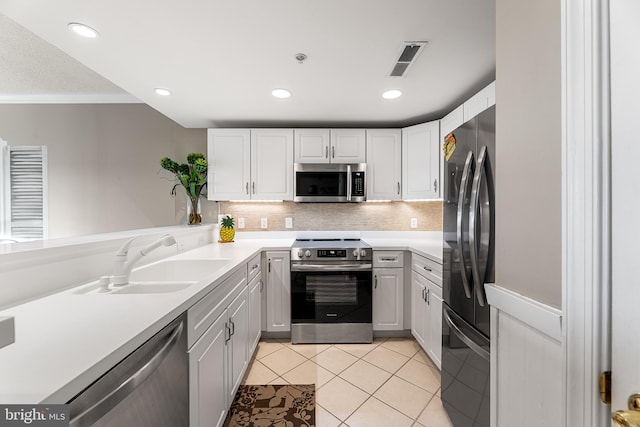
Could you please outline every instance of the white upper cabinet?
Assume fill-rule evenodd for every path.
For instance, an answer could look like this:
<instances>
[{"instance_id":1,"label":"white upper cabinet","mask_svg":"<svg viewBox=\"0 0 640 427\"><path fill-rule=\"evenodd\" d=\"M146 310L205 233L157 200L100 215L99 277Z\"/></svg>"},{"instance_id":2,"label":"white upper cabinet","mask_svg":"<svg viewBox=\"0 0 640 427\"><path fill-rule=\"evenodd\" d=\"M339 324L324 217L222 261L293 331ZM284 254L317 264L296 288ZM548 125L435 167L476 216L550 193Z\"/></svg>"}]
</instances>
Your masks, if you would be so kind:
<instances>
[{"instance_id":1,"label":"white upper cabinet","mask_svg":"<svg viewBox=\"0 0 640 427\"><path fill-rule=\"evenodd\" d=\"M367 171L367 200L400 200L402 196L401 191L402 146L401 133L401 129L368 129L366 133Z\"/></svg>"},{"instance_id":2,"label":"white upper cabinet","mask_svg":"<svg viewBox=\"0 0 640 427\"><path fill-rule=\"evenodd\" d=\"M208 129L208 199L213 200L293 200L293 129Z\"/></svg>"},{"instance_id":3,"label":"white upper cabinet","mask_svg":"<svg viewBox=\"0 0 640 427\"><path fill-rule=\"evenodd\" d=\"M295 163L336 163L340 164L351 163L362 163L366 162L366 142L365 137L366 133L364 129L295 129Z\"/></svg>"},{"instance_id":4,"label":"white upper cabinet","mask_svg":"<svg viewBox=\"0 0 640 427\"><path fill-rule=\"evenodd\" d=\"M448 134L459 127L465 122L463 110L465 106L461 105L446 116L440 120L441 140Z\"/></svg>"},{"instance_id":5,"label":"white upper cabinet","mask_svg":"<svg viewBox=\"0 0 640 427\"><path fill-rule=\"evenodd\" d=\"M365 137L366 133L364 129L331 129L330 138L331 143L330 152L331 163L362 163L366 162L366 142Z\"/></svg>"},{"instance_id":6,"label":"white upper cabinet","mask_svg":"<svg viewBox=\"0 0 640 427\"><path fill-rule=\"evenodd\" d=\"M402 132L402 200L428 199L436 199L440 197L440 154L439 131L439 121L435 121L404 128Z\"/></svg>"},{"instance_id":7,"label":"white upper cabinet","mask_svg":"<svg viewBox=\"0 0 640 427\"><path fill-rule=\"evenodd\" d=\"M463 104L463 123L469 120L495 104L495 81L494 81L476 94Z\"/></svg>"},{"instance_id":8,"label":"white upper cabinet","mask_svg":"<svg viewBox=\"0 0 640 427\"><path fill-rule=\"evenodd\" d=\"M330 163L330 129L294 129L294 135L295 145L294 149L295 157L295 163Z\"/></svg>"},{"instance_id":9,"label":"white upper cabinet","mask_svg":"<svg viewBox=\"0 0 640 427\"><path fill-rule=\"evenodd\" d=\"M251 198L255 200L293 200L293 129L251 129Z\"/></svg>"},{"instance_id":10,"label":"white upper cabinet","mask_svg":"<svg viewBox=\"0 0 640 427\"><path fill-rule=\"evenodd\" d=\"M208 196L209 200L250 200L249 184L251 180L250 157L250 129L208 129L208 176L207 180Z\"/></svg>"}]
</instances>

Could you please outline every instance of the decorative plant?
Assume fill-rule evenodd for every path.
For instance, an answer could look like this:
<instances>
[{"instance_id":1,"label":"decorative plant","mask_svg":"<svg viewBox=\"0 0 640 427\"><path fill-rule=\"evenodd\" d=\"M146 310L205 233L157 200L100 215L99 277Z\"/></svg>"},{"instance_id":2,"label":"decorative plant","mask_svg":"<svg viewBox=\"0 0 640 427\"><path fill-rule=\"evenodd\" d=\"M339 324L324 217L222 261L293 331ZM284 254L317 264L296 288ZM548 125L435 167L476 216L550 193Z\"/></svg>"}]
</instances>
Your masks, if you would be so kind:
<instances>
[{"instance_id":1,"label":"decorative plant","mask_svg":"<svg viewBox=\"0 0 640 427\"><path fill-rule=\"evenodd\" d=\"M208 165L202 153L189 153L187 156L187 164L179 164L167 157L161 158L160 163L161 167L166 170L173 173L180 182L175 184L170 193L175 196L176 192L176 187L181 184L184 187L191 204L192 209L189 215L189 224L199 224L203 218L198 210L198 204L199 198L203 189L207 183L207 171Z\"/></svg>"}]
</instances>

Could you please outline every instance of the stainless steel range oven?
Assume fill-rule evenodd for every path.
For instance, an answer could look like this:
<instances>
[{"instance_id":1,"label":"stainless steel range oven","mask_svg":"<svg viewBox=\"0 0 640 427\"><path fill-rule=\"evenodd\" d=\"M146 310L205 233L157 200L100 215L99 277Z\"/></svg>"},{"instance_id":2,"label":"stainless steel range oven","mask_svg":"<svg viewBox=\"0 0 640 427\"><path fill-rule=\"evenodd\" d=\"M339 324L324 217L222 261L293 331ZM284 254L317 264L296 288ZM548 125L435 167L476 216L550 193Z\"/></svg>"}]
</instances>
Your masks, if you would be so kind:
<instances>
[{"instance_id":1,"label":"stainless steel range oven","mask_svg":"<svg viewBox=\"0 0 640 427\"><path fill-rule=\"evenodd\" d=\"M372 252L370 247L358 239L310 239L296 241L292 247L291 256L291 327L292 343L370 343L373 339L372 316Z\"/></svg>"}]
</instances>

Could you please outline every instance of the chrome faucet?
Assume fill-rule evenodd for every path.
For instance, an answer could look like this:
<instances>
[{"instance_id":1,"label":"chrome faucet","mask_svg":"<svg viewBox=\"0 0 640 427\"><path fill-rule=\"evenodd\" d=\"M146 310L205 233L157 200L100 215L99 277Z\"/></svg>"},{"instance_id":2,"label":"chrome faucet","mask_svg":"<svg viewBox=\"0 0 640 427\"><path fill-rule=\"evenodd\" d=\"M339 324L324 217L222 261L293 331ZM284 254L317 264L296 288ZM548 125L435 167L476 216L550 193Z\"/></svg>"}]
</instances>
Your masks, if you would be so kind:
<instances>
[{"instance_id":1,"label":"chrome faucet","mask_svg":"<svg viewBox=\"0 0 640 427\"><path fill-rule=\"evenodd\" d=\"M114 286L123 286L129 284L129 276L133 267L140 259L161 246L170 246L176 244L175 238L171 234L167 234L143 248L139 252L134 254L129 260L128 256L129 246L137 237L130 239L121 246L116 253L116 259L114 263L114 270L112 278L112 282Z\"/></svg>"}]
</instances>

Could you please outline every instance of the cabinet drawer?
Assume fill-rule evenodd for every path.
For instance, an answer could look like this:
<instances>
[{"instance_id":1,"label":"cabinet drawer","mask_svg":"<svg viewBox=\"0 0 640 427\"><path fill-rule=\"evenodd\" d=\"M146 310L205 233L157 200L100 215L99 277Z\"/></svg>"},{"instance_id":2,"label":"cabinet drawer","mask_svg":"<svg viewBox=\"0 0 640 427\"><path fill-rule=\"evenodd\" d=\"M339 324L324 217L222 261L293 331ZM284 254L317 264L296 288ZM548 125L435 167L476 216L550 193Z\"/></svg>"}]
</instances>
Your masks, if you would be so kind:
<instances>
[{"instance_id":1,"label":"cabinet drawer","mask_svg":"<svg viewBox=\"0 0 640 427\"><path fill-rule=\"evenodd\" d=\"M417 273L432 281L442 287L442 264L438 263L427 258L416 254L412 254L412 269Z\"/></svg>"},{"instance_id":2,"label":"cabinet drawer","mask_svg":"<svg viewBox=\"0 0 640 427\"><path fill-rule=\"evenodd\" d=\"M260 274L261 270L261 255L260 253L247 262L247 279L250 283L254 278Z\"/></svg>"},{"instance_id":3,"label":"cabinet drawer","mask_svg":"<svg viewBox=\"0 0 640 427\"><path fill-rule=\"evenodd\" d=\"M245 267L236 270L232 275L217 286L187 311L187 334L188 348L190 348L224 311L237 295L240 294L247 284L247 279Z\"/></svg>"},{"instance_id":4,"label":"cabinet drawer","mask_svg":"<svg viewBox=\"0 0 640 427\"><path fill-rule=\"evenodd\" d=\"M373 268L400 268L404 267L404 251L373 251Z\"/></svg>"}]
</instances>

